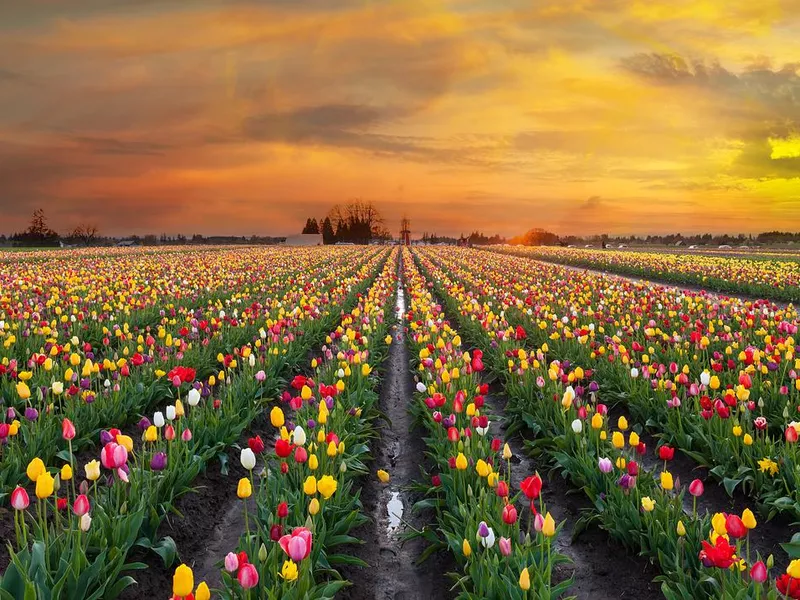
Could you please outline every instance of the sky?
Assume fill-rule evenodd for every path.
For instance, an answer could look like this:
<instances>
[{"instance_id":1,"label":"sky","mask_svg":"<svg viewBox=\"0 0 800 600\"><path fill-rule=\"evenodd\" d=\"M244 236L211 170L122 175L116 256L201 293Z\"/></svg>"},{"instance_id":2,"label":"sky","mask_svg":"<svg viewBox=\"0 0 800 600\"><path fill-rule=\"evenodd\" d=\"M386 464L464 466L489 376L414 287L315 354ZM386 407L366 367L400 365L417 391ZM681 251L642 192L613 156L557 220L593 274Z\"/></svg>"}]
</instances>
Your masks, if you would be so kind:
<instances>
[{"instance_id":1,"label":"sky","mask_svg":"<svg viewBox=\"0 0 800 600\"><path fill-rule=\"evenodd\" d=\"M298 232L308 217L322 218L333 205L356 197L376 203L392 232L406 213L414 231L456 235L474 230L511 236L539 226L561 234L800 231L800 0L371 0L0 0L0 231L21 231L35 208L43 207L52 227L61 233L80 223L94 223L107 235L162 233L245 235L283 235Z\"/></svg>"}]
</instances>

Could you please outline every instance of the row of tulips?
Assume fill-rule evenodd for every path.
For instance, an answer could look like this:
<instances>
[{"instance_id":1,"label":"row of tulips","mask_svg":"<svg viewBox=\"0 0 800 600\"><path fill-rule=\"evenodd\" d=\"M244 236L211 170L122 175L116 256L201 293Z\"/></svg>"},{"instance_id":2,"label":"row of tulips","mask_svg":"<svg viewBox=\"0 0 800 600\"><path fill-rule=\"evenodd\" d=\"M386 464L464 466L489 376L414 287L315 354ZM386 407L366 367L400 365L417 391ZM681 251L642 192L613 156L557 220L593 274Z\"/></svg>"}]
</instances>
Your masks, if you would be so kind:
<instances>
[{"instance_id":1,"label":"row of tulips","mask_svg":"<svg viewBox=\"0 0 800 600\"><path fill-rule=\"evenodd\" d=\"M547 247L514 247L497 249L502 252L579 267L604 270L615 273L653 279L675 284L696 286L725 293L740 294L793 302L800 299L800 263L794 255L772 255L748 257L689 253L583 249Z\"/></svg>"},{"instance_id":2,"label":"row of tulips","mask_svg":"<svg viewBox=\"0 0 800 600\"><path fill-rule=\"evenodd\" d=\"M547 348L554 356L571 359L596 370L609 398L625 402L632 414L665 439L711 470L731 494L739 484L766 506L771 515L781 511L800 517L800 495L797 484L797 414L800 409L800 365L794 345L799 320L794 309L778 307L770 303L711 298L703 295L647 286L579 272L496 254L485 270L467 269L462 275L490 295L496 295L511 324L518 325L513 336L536 348ZM541 280L568 284L564 291L542 291ZM505 284L511 277L516 284L511 289Z\"/></svg>"},{"instance_id":3,"label":"row of tulips","mask_svg":"<svg viewBox=\"0 0 800 600\"><path fill-rule=\"evenodd\" d=\"M241 280L241 293L232 293L221 306L165 303L156 326L139 330L126 321L103 328L104 340L94 345L85 338L60 336L55 323L50 329L28 313L29 322L11 321L11 328L22 326L44 335L24 361L4 355L0 361L0 396L6 400L0 420L0 501L8 490L23 480L25 466L36 456L48 463L65 456L59 433L58 420L46 417L53 414L69 418L79 432L71 447L75 453L94 444L103 428L123 428L136 420L137 415L150 412L166 399L177 399L175 368L182 366L194 368L199 379L204 382L238 362L230 349L247 344L257 335L265 342L271 342L275 360L287 362L296 324L318 319L327 308L327 291L337 285L342 271L351 275L354 255L298 255L293 264L299 271L287 273L283 280L274 279L245 294L250 278ZM284 267L276 263L275 268L280 275ZM113 346L106 338L118 340ZM205 385L201 391L210 393Z\"/></svg>"},{"instance_id":4,"label":"row of tulips","mask_svg":"<svg viewBox=\"0 0 800 600\"><path fill-rule=\"evenodd\" d=\"M64 457L66 464L54 478L39 457L30 462L25 474L36 485L37 509L35 517L27 508L25 488L19 485L11 496L19 531L9 566L0 583L0 589L17 599L32 591L39 598L114 598L135 580L122 573L145 567L139 563L126 563L128 552L136 544L156 550L168 563L176 552L170 540L156 540L160 520L173 509L174 499L191 489L191 482L207 463L238 439L245 428L261 412L266 401L277 394L286 367L307 354L319 338L317 332L329 329L338 317L337 309L351 306L385 259L385 252L369 255L353 276L342 277L328 293L330 303L312 317L283 322L280 336L253 334L251 341L223 357L220 372L204 381L197 379L197 370L187 366L174 367L168 375L175 399L150 419L143 416L139 423L140 440L112 428L101 432L99 460L91 460L79 469L71 452ZM92 508L77 521L69 515L69 507L82 495ZM75 437L75 427L64 417L61 434L68 443ZM43 415L42 419L59 419L55 411ZM77 487L74 483L81 470L86 477ZM270 327L273 316L264 323Z\"/></svg>"},{"instance_id":5,"label":"row of tulips","mask_svg":"<svg viewBox=\"0 0 800 600\"><path fill-rule=\"evenodd\" d=\"M406 317L408 321L408 340L416 357L417 385L412 411L428 432L426 443L436 471L430 482L420 486L429 496L417 504L414 509L435 508L437 517L436 536L421 532L433 542L428 552L447 547L452 553L463 572L454 575L460 598L558 598L571 586L571 580L554 582L552 578L553 567L568 560L552 549L552 543L560 528L547 510L541 493L542 481L538 474L528 474L518 487L512 482L510 446L490 433L497 428L495 417L489 414L485 406L486 384L481 384L479 375L483 368L481 351L465 352L457 331L447 321L441 306L434 301L426 280L417 269L409 251L404 249L404 281L410 302Z\"/></svg>"},{"instance_id":6,"label":"row of tulips","mask_svg":"<svg viewBox=\"0 0 800 600\"><path fill-rule=\"evenodd\" d=\"M793 576L800 570L800 562L793 562L789 572L769 582L772 561L750 553L749 531L757 526L755 515L749 510L742 515L702 514L695 509L685 510L684 494L701 495L704 487L699 479L685 487L671 475L668 465L674 454L668 445L655 449L663 465L649 470L642 467L642 456L649 451L639 438L641 427L631 427L624 416L609 424L608 408L603 403L603 385L596 372L566 359L555 359L544 350L530 351L500 309L496 314L488 304L493 301L459 279L461 268L442 253L426 251L416 257L447 299L447 305L479 344L489 348L496 374L503 378L512 416L529 427L536 437L528 446L550 458L554 465L593 500L594 509L590 518L632 551L649 557L660 566L663 594L668 598L778 598L797 585Z\"/></svg>"},{"instance_id":7,"label":"row of tulips","mask_svg":"<svg viewBox=\"0 0 800 600\"><path fill-rule=\"evenodd\" d=\"M269 417L277 433L272 451L265 452L266 444L259 438L252 438L241 454L241 462L250 474L239 482L236 492L243 503L246 530L223 562L221 598L268 598L273 599L331 598L348 584L335 569L342 564L366 565L354 557L338 552L341 546L358 543L350 531L367 520L361 509L357 480L368 473L369 441L376 435L378 371L393 337L389 334L392 299L396 288L397 254L395 250L377 278L349 313L343 315L340 325L328 335L319 356L312 359L310 375L297 375L281 397L289 415L280 406L273 407ZM255 496L255 511L247 508L250 497ZM179 589L172 592L180 598Z\"/></svg>"}]
</instances>

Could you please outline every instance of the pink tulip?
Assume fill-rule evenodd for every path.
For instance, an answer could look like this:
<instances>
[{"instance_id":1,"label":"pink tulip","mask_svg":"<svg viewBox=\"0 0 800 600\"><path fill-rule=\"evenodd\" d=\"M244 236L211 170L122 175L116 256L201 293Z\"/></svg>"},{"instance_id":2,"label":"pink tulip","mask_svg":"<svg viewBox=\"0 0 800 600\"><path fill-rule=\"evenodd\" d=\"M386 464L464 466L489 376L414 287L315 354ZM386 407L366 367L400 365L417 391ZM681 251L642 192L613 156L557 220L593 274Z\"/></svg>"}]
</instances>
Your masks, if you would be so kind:
<instances>
[{"instance_id":1,"label":"pink tulip","mask_svg":"<svg viewBox=\"0 0 800 600\"><path fill-rule=\"evenodd\" d=\"M76 430L73 423L68 418L64 418L62 422L62 435L63 439L68 440L73 440L76 434Z\"/></svg>"},{"instance_id":2,"label":"pink tulip","mask_svg":"<svg viewBox=\"0 0 800 600\"><path fill-rule=\"evenodd\" d=\"M11 504L14 509L18 511L24 510L29 507L30 501L29 496L26 490L19 486L13 490L11 497Z\"/></svg>"},{"instance_id":3,"label":"pink tulip","mask_svg":"<svg viewBox=\"0 0 800 600\"><path fill-rule=\"evenodd\" d=\"M191 441L192 437L192 433L190 429L188 428L182 432L181 437L182 441L187 442Z\"/></svg>"},{"instance_id":4,"label":"pink tulip","mask_svg":"<svg viewBox=\"0 0 800 600\"><path fill-rule=\"evenodd\" d=\"M692 496L698 497L703 495L704 491L704 486L702 480L696 479L690 483L689 487L689 491Z\"/></svg>"},{"instance_id":5,"label":"pink tulip","mask_svg":"<svg viewBox=\"0 0 800 600\"><path fill-rule=\"evenodd\" d=\"M238 580L243 589L250 589L256 586L259 580L258 572L252 564L248 563L241 566L238 573Z\"/></svg>"},{"instance_id":6,"label":"pink tulip","mask_svg":"<svg viewBox=\"0 0 800 600\"><path fill-rule=\"evenodd\" d=\"M88 498L85 494L81 494L76 497L73 506L73 512L76 516L81 517L89 512L90 508L90 503Z\"/></svg>"},{"instance_id":7,"label":"pink tulip","mask_svg":"<svg viewBox=\"0 0 800 600\"><path fill-rule=\"evenodd\" d=\"M114 442L110 442L105 445L101 451L101 462L104 467L110 469L117 469L123 466L127 461L128 456L127 451L124 447Z\"/></svg>"},{"instance_id":8,"label":"pink tulip","mask_svg":"<svg viewBox=\"0 0 800 600\"><path fill-rule=\"evenodd\" d=\"M503 556L509 556L511 552L511 541L509 538L501 537L499 540L499 547L500 551Z\"/></svg>"},{"instance_id":9,"label":"pink tulip","mask_svg":"<svg viewBox=\"0 0 800 600\"><path fill-rule=\"evenodd\" d=\"M753 566L750 572L750 576L751 580L757 583L762 583L766 581L767 577L767 572L766 565L761 561L757 561Z\"/></svg>"},{"instance_id":10,"label":"pink tulip","mask_svg":"<svg viewBox=\"0 0 800 600\"><path fill-rule=\"evenodd\" d=\"M286 554L295 562L299 562L305 558L310 554L312 545L312 535L310 531L304 527L298 527L293 530L291 534L282 536L279 540L279 544Z\"/></svg>"},{"instance_id":11,"label":"pink tulip","mask_svg":"<svg viewBox=\"0 0 800 600\"><path fill-rule=\"evenodd\" d=\"M224 569L230 573L236 572L239 567L238 557L235 553L229 552L226 556L224 560Z\"/></svg>"},{"instance_id":12,"label":"pink tulip","mask_svg":"<svg viewBox=\"0 0 800 600\"><path fill-rule=\"evenodd\" d=\"M540 514L542 513L537 513L535 518L534 521L534 527L537 532L541 532L543 528L544 524L544 517Z\"/></svg>"}]
</instances>

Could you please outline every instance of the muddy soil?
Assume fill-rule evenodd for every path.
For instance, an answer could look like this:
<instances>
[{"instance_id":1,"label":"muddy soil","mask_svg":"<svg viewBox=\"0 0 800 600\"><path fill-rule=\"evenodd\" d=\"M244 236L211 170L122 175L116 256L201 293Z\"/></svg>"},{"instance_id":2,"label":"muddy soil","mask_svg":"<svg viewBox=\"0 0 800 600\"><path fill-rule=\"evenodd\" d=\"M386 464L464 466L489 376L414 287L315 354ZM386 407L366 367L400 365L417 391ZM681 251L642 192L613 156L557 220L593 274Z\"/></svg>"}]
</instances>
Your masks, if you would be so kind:
<instances>
[{"instance_id":1,"label":"muddy soil","mask_svg":"<svg viewBox=\"0 0 800 600\"><path fill-rule=\"evenodd\" d=\"M651 580L658 575L658 570L645 559L631 555L621 546L610 539L607 533L596 527L591 527L583 531L576 539L572 539L573 527L581 515L581 511L590 507L589 501L581 491L571 487L569 483L559 476L548 477L549 466L538 460L528 457L523 450L523 439L518 435L507 439L513 454L511 470L513 489L518 490L520 482L526 477L538 471L545 481L542 491L544 502L558 524L564 521L564 526L556 540L555 549L569 558L573 564L561 566L554 572L554 580L562 581L574 576L574 584L567 593L588 600L612 600L620 598L635 598L642 600L661 598L660 587ZM506 400L501 394L502 389L495 385L485 399L490 412L497 423L493 427L504 439L507 424L503 419ZM520 519L528 519L528 508L520 511Z\"/></svg>"},{"instance_id":2,"label":"muddy soil","mask_svg":"<svg viewBox=\"0 0 800 600\"><path fill-rule=\"evenodd\" d=\"M342 597L357 600L423 600L444 599L452 597L449 580L444 574L454 569L451 558L446 553L438 553L419 566L414 563L425 547L425 542L416 539L402 544L401 537L411 527L420 529L433 520L433 515L411 514L411 507L419 499L405 488L421 475L425 446L421 431L413 429L412 419L408 410L413 394L413 380L409 365L409 357L404 338L404 325L394 326L394 340L389 351L380 398L380 409L389 418L372 447L374 459L370 475L363 481L362 500L366 514L370 515L371 521L352 533L366 543L349 551L370 565L368 569L349 567L343 570L343 576L353 582L353 586L343 591ZM405 296L401 287L398 294L396 311L400 319L405 311ZM391 479L387 484L380 483L374 473L380 468L390 473Z\"/></svg>"}]
</instances>

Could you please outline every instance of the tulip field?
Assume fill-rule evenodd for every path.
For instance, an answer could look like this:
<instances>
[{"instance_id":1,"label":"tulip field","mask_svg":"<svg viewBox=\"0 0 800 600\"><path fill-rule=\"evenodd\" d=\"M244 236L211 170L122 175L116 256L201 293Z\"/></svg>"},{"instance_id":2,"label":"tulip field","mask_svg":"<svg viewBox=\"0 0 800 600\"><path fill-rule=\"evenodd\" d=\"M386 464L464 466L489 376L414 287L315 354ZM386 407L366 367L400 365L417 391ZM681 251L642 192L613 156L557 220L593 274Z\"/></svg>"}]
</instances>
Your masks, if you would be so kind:
<instances>
[{"instance_id":1,"label":"tulip field","mask_svg":"<svg viewBox=\"0 0 800 600\"><path fill-rule=\"evenodd\" d=\"M507 248L500 251L557 263L662 281L670 284L695 286L721 292L776 300L797 302L800 298L800 256L796 254L761 253L750 256L727 256L721 253L709 254L666 252L549 247Z\"/></svg>"},{"instance_id":2,"label":"tulip field","mask_svg":"<svg viewBox=\"0 0 800 600\"><path fill-rule=\"evenodd\" d=\"M496 599L663 597L671 600L800 598L800 490L800 359L794 350L800 318L791 304L800 281L792 261L559 250L486 251L452 247L323 246L310 248L258 247L69 250L0 254L0 528L5 544L0 556L0 599L220 598L225 599L427 598ZM576 264L717 289L733 297L667 287L575 268ZM609 567L605 587L583 561ZM603 542L580 553L580 539L590 533ZM388 377L389 366L399 364L405 384ZM403 568L389 561L418 548ZM565 517L571 498L580 498L580 511Z\"/></svg>"}]
</instances>

